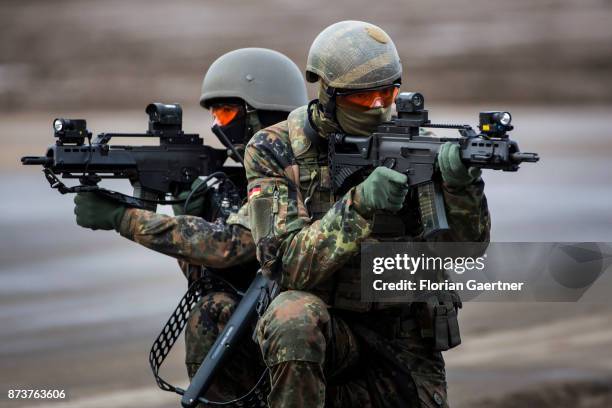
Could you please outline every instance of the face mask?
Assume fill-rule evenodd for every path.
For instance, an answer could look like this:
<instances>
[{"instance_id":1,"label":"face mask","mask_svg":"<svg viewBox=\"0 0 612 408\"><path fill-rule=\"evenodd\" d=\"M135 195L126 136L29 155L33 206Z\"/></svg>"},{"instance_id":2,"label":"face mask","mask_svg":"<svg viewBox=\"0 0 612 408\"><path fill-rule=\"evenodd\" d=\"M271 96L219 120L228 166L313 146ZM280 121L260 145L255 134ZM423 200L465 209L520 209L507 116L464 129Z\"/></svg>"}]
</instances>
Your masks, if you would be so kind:
<instances>
[{"instance_id":1,"label":"face mask","mask_svg":"<svg viewBox=\"0 0 612 408\"><path fill-rule=\"evenodd\" d=\"M346 107L336 107L336 115L338 123L344 132L353 135L368 136L374 132L380 124L391 119L392 113L392 106L384 108L375 108L367 110L356 110Z\"/></svg>"},{"instance_id":2,"label":"face mask","mask_svg":"<svg viewBox=\"0 0 612 408\"><path fill-rule=\"evenodd\" d=\"M367 110L336 106L336 119L337 123L325 117L323 113L318 111L313 117L316 125L324 132L321 133L342 132L354 135L368 136L376 130L377 126L386 121L390 120L392 115L392 104L388 107L384 108L374 108ZM321 82L318 95L320 104L325 106L329 100L324 86Z\"/></svg>"},{"instance_id":3,"label":"face mask","mask_svg":"<svg viewBox=\"0 0 612 408\"><path fill-rule=\"evenodd\" d=\"M246 128L246 122L244 117L234 120L225 126L220 126L220 128L227 137L232 144L245 144ZM229 147L224 140L220 140L225 147Z\"/></svg>"}]
</instances>

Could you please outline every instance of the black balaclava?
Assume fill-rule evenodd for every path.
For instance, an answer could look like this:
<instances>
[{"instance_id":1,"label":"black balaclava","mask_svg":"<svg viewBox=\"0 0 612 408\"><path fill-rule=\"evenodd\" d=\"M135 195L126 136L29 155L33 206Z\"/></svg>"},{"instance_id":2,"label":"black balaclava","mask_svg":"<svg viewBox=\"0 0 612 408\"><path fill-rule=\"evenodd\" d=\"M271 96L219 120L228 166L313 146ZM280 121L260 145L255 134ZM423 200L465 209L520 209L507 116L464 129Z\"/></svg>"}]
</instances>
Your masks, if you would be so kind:
<instances>
[{"instance_id":1,"label":"black balaclava","mask_svg":"<svg viewBox=\"0 0 612 408\"><path fill-rule=\"evenodd\" d=\"M228 140L219 136L213 126L213 132L224 146L229 149L236 149L241 156L243 156L246 145L252 136L260 130L273 125L279 122L286 120L289 113L284 111L257 110L240 100L241 110L236 117L226 126L218 126ZM236 100L232 100L230 103L236 104ZM232 145L231 147L228 142Z\"/></svg>"}]
</instances>

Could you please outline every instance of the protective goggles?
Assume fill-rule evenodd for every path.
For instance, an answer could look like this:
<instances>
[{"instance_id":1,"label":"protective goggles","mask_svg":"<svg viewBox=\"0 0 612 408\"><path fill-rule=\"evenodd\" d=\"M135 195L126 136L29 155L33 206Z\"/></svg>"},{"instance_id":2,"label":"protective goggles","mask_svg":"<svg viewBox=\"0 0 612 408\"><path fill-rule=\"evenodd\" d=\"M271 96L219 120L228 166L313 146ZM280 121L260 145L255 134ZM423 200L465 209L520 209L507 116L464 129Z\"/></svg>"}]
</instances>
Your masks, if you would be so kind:
<instances>
[{"instance_id":1,"label":"protective goggles","mask_svg":"<svg viewBox=\"0 0 612 408\"><path fill-rule=\"evenodd\" d=\"M234 120L242 112L242 108L240 105L224 104L219 104L211 106L210 111L213 117L214 124L221 126L226 126Z\"/></svg>"},{"instance_id":2,"label":"protective goggles","mask_svg":"<svg viewBox=\"0 0 612 408\"><path fill-rule=\"evenodd\" d=\"M367 110L377 108L387 108L393 103L397 96L399 91L399 84L393 84L393 85L370 89L368 90L357 90L337 91L336 95L336 99L338 106Z\"/></svg>"}]
</instances>

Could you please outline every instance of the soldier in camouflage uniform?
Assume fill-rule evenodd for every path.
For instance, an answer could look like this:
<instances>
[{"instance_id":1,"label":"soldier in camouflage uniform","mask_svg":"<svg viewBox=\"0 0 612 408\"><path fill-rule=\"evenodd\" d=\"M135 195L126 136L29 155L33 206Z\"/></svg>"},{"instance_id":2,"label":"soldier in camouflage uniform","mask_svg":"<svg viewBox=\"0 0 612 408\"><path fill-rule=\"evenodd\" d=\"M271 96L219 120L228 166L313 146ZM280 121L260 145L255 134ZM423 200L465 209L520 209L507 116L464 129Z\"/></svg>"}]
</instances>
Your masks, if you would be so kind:
<instances>
[{"instance_id":1,"label":"soldier in camouflage uniform","mask_svg":"<svg viewBox=\"0 0 612 408\"><path fill-rule=\"evenodd\" d=\"M246 205L239 209L242 199L232 188L231 183L221 181L185 205L174 205L175 218L142 209L127 208L93 194L78 194L75 199L77 222L81 226L94 229L115 229L123 236L148 248L177 258L183 271L190 281L195 281L201 269L199 265L205 266L240 289L245 290L258 268L255 256L255 248L250 231ZM242 156L246 142L260 129L286 119L290 111L307 102L305 83L298 67L284 55L268 49L249 48L231 51L217 59L210 67L203 80L200 105L211 111L215 123L226 137L221 141L235 155ZM203 359L233 312L238 300L234 295L226 292L213 292L205 295L194 307L186 327L186 364L190 378L194 375ZM207 396L213 399L227 399L234 398L247 392L259 377L263 369L256 343L248 342L238 350L236 356L228 362L216 380ZM228 218L221 202L225 199L233 205ZM195 180L191 190L202 190L203 180ZM185 199L192 191L184 191L178 198ZM244 173L238 173L244 184Z\"/></svg>"},{"instance_id":2,"label":"soldier in camouflage uniform","mask_svg":"<svg viewBox=\"0 0 612 408\"><path fill-rule=\"evenodd\" d=\"M286 121L258 132L247 145L245 160L249 193L249 214L258 257L265 274L278 281L283 291L271 304L257 325L257 337L266 365L270 368L272 389L267 401L271 407L447 407L444 359L425 327L431 326L433 316L427 312L426 304L360 303L360 244L367 240L424 241L416 206L416 192L408 190L406 176L385 167L376 168L364 181L342 194L332 192L327 151L327 137L332 131L367 136L383 121L388 120L401 78L402 69L395 46L387 34L378 27L364 22L344 21L328 27L314 40L308 57L307 79L320 85L319 98L291 113ZM438 162L450 231L434 239L441 241L489 242L490 223L483 182L478 169L464 167L455 148L446 143L439 152ZM435 313L455 314L459 302L436 297Z\"/></svg>"}]
</instances>

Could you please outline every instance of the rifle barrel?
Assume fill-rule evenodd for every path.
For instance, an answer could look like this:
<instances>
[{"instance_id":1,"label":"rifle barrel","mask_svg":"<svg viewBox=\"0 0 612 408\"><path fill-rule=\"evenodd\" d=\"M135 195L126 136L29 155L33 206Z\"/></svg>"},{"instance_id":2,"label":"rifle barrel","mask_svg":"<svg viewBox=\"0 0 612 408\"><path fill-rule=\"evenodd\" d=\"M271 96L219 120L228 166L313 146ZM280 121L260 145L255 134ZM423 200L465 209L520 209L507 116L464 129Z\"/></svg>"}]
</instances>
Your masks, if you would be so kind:
<instances>
[{"instance_id":1,"label":"rifle barrel","mask_svg":"<svg viewBox=\"0 0 612 408\"><path fill-rule=\"evenodd\" d=\"M46 166L50 165L54 162L51 158L44 156L25 156L21 158L21 161L23 165L41 165Z\"/></svg>"},{"instance_id":2,"label":"rifle barrel","mask_svg":"<svg viewBox=\"0 0 612 408\"><path fill-rule=\"evenodd\" d=\"M518 163L525 162L538 162L539 160L539 155L536 153L518 152L520 153L515 153L511 156L513 161Z\"/></svg>"}]
</instances>

